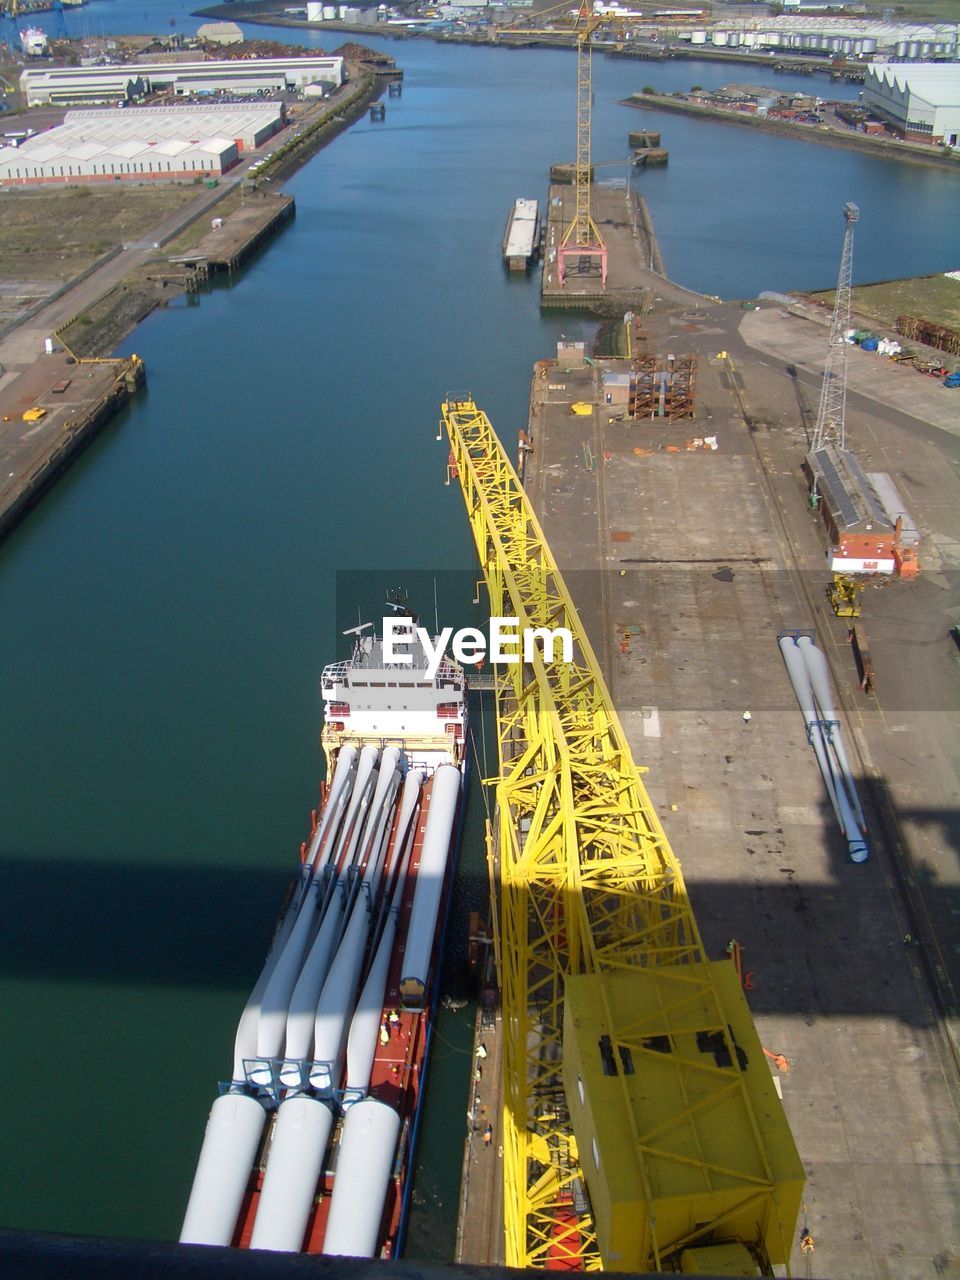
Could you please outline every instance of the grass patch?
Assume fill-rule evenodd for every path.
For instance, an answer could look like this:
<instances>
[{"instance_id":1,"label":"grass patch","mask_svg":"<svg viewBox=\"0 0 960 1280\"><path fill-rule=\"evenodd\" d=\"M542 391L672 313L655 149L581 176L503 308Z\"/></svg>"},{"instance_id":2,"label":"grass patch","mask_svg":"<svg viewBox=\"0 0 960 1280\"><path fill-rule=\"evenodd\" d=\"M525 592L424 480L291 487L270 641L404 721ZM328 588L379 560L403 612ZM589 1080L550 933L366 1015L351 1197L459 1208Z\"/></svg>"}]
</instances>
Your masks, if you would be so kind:
<instances>
[{"instance_id":1,"label":"grass patch","mask_svg":"<svg viewBox=\"0 0 960 1280\"><path fill-rule=\"evenodd\" d=\"M890 329L895 328L896 316L903 314L914 316L960 331L960 281L939 274L856 287L852 291L852 311ZM835 290L810 295L832 308L834 304Z\"/></svg>"},{"instance_id":2,"label":"grass patch","mask_svg":"<svg viewBox=\"0 0 960 1280\"><path fill-rule=\"evenodd\" d=\"M129 241L143 237L167 215L197 196L195 187L173 184L134 186L119 183L107 189L82 187L36 190L14 189L0 190L0 279L14 281L23 279L61 282L69 279L122 240Z\"/></svg>"}]
</instances>

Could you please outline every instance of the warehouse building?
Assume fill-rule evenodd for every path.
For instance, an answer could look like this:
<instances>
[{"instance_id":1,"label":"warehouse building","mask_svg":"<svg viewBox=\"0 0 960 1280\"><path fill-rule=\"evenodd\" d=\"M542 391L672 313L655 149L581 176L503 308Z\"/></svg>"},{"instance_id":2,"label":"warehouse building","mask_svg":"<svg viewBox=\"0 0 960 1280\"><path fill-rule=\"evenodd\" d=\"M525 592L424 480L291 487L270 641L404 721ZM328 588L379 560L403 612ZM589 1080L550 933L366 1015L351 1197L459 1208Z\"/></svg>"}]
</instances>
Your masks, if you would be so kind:
<instances>
[{"instance_id":1,"label":"warehouse building","mask_svg":"<svg viewBox=\"0 0 960 1280\"><path fill-rule=\"evenodd\" d=\"M30 106L91 101L101 102L131 98L142 93L169 89L182 96L204 93L228 93L234 97L302 91L307 85L318 84L339 88L345 78L342 57L323 56L319 57L159 62L147 62L115 67L69 67L27 68L20 75L20 89ZM131 92L130 81L140 84L139 90Z\"/></svg>"},{"instance_id":2,"label":"warehouse building","mask_svg":"<svg viewBox=\"0 0 960 1280\"><path fill-rule=\"evenodd\" d=\"M244 39L242 29L234 22L211 22L200 26L196 33L199 40L222 45L229 45L243 43Z\"/></svg>"},{"instance_id":3,"label":"warehouse building","mask_svg":"<svg viewBox=\"0 0 960 1280\"><path fill-rule=\"evenodd\" d=\"M284 104L273 102L256 106L207 106L67 112L62 125L35 135L15 147L0 147L0 185L23 185L134 180L187 180L219 177L237 163L241 152L261 145L283 127Z\"/></svg>"},{"instance_id":4,"label":"warehouse building","mask_svg":"<svg viewBox=\"0 0 960 1280\"><path fill-rule=\"evenodd\" d=\"M896 64L873 65L867 69L862 99L863 105L901 137L910 140L957 146L960 135L960 64L919 63L910 65Z\"/></svg>"}]
</instances>

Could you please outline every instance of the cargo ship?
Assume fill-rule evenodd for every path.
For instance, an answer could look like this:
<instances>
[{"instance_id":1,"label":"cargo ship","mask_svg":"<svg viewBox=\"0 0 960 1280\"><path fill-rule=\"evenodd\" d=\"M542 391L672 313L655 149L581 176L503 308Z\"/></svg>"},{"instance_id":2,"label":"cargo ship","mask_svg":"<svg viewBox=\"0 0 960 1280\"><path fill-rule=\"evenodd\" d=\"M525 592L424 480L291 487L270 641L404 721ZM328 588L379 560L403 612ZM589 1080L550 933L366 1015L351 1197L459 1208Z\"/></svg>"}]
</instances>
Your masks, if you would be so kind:
<instances>
[{"instance_id":1,"label":"cargo ship","mask_svg":"<svg viewBox=\"0 0 960 1280\"><path fill-rule=\"evenodd\" d=\"M509 216L502 244L503 258L510 271L525 271L533 262L539 253L541 234L539 205L537 200L518 198Z\"/></svg>"},{"instance_id":2,"label":"cargo ship","mask_svg":"<svg viewBox=\"0 0 960 1280\"><path fill-rule=\"evenodd\" d=\"M395 655L398 634L412 661L408 666L386 661L383 644L367 623L354 629L354 656L322 670L326 784L266 961L238 1023L232 1074L211 1108L180 1238L182 1243L391 1259L402 1251L449 900L465 806L467 704L463 668L444 656L433 676L412 615L394 605L403 616L393 618Z\"/></svg>"}]
</instances>

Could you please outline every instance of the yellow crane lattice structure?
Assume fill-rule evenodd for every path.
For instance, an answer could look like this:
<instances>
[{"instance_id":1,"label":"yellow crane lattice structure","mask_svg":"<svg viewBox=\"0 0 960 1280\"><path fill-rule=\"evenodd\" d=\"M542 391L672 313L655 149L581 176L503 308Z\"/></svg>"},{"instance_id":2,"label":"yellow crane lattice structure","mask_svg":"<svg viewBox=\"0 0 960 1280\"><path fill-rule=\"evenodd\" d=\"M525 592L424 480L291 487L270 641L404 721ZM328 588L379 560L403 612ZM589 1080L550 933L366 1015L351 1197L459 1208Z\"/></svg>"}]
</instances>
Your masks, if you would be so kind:
<instances>
[{"instance_id":1,"label":"yellow crane lattice structure","mask_svg":"<svg viewBox=\"0 0 960 1280\"><path fill-rule=\"evenodd\" d=\"M574 639L573 661L552 660L546 655L499 669L497 676L499 777L495 780L497 811L490 842L495 926L502 1001L505 1262L511 1266L650 1271L700 1267L717 1274L732 1261L762 1271L789 1258L803 1183L802 1169L733 965L708 962L674 854L642 783L589 642L526 495L487 417L467 394L447 396L441 411L489 594L491 616L516 617L521 629L566 627Z\"/></svg>"}]
</instances>

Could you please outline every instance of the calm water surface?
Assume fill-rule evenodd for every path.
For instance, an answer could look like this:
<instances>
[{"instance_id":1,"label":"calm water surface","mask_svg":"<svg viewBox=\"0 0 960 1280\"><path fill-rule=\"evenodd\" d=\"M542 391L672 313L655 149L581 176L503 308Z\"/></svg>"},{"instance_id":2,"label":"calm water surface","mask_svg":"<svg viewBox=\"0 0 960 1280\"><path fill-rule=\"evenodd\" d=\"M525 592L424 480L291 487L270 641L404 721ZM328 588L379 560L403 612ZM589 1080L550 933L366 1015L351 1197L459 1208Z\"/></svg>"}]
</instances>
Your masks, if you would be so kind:
<instances>
[{"instance_id":1,"label":"calm water surface","mask_svg":"<svg viewBox=\"0 0 960 1280\"><path fill-rule=\"evenodd\" d=\"M382 41L407 71L402 99L388 99L386 124L359 123L285 185L297 197L297 219L234 285L152 316L123 347L145 356L150 386L0 549L0 849L4 879L0 993L16 1092L7 1114L0 1221L7 1226L159 1238L176 1237L214 1085L229 1067L235 1022L264 953L279 900L317 793L320 667L345 651L337 629L377 612L383 587L439 580L444 619L471 622L472 552L458 488L444 488L445 450L435 439L439 403L447 389L472 389L508 442L525 419L530 370L563 333L590 337L587 324L540 317L534 280L507 278L500 263L501 230L515 195L544 195L548 164L573 155L574 57L562 51L519 52ZM596 59L595 158L625 159L629 129L658 127L671 154L669 168L641 176L671 275L691 287L733 298L788 287L829 287L837 272L845 199L861 205L854 275L859 281L960 267L960 180L954 175L619 107L617 100L647 84L672 90L747 78L706 62L655 65ZM468 1011L442 1019L410 1252L450 1258L469 1063ZM66 19L72 34L194 28L187 4L98 0ZM464 853L467 897L482 879L479 802L473 802ZM826 81L770 76L772 83L828 91ZM320 43L311 34L258 29L253 33Z\"/></svg>"}]
</instances>

